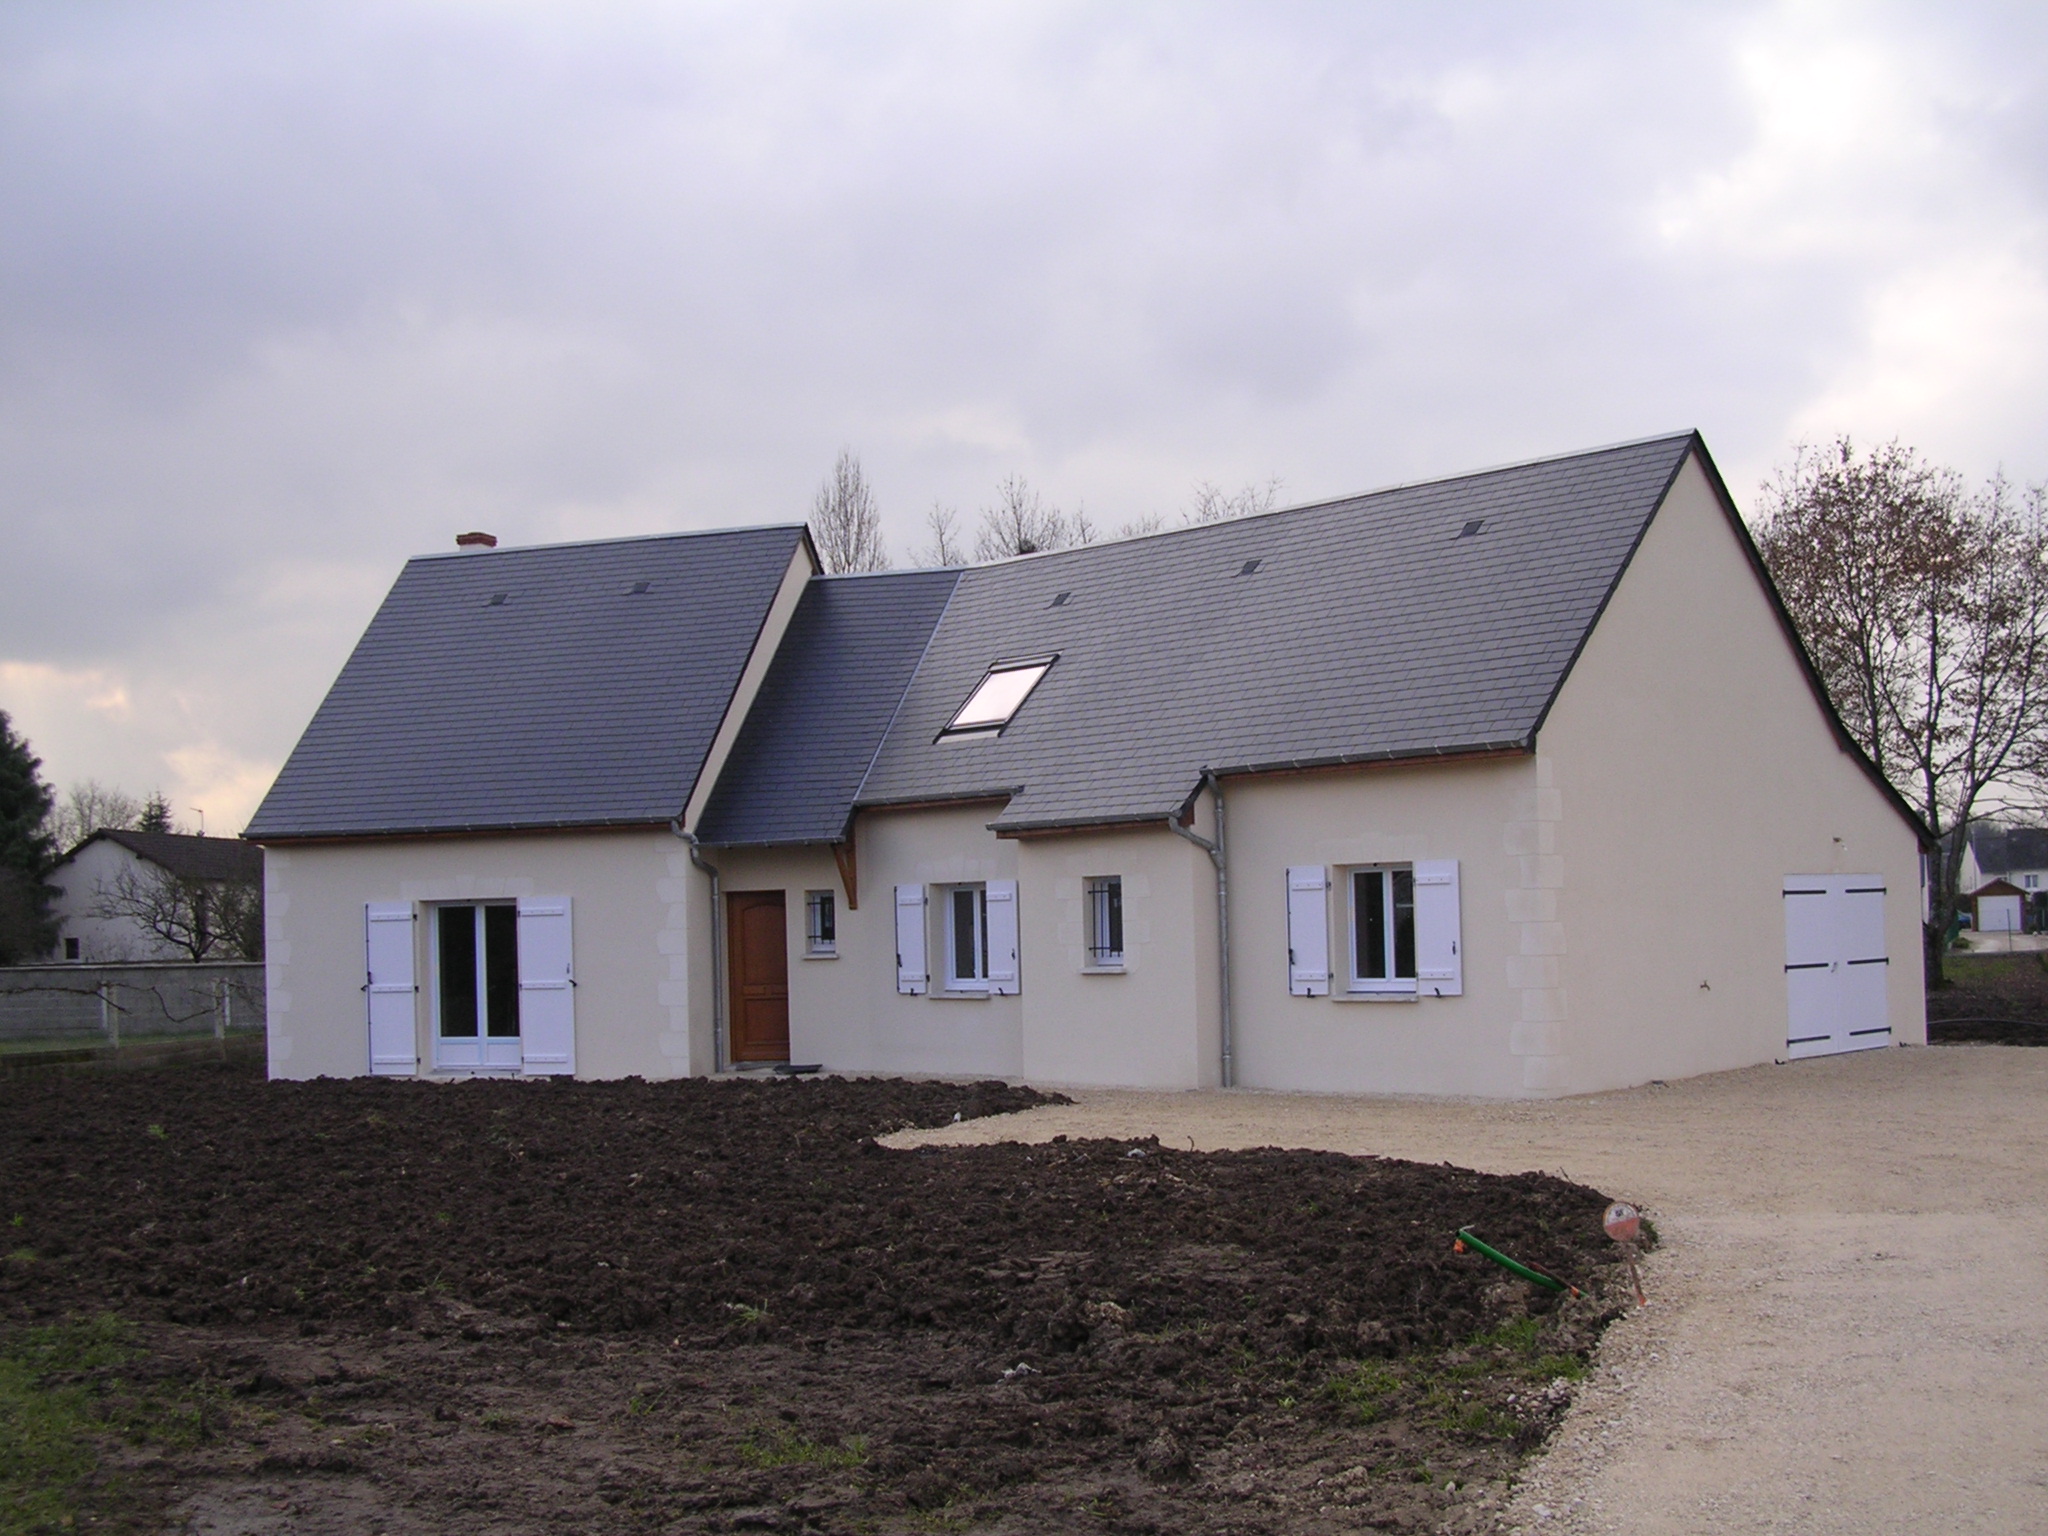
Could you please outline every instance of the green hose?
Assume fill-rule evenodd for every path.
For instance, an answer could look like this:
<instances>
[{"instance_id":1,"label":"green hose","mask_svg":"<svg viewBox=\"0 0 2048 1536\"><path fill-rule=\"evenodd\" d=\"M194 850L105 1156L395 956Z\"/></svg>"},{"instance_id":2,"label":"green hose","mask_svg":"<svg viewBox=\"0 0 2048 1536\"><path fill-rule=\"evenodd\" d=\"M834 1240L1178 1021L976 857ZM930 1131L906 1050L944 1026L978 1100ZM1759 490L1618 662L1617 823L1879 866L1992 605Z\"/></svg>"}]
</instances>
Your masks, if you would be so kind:
<instances>
[{"instance_id":1,"label":"green hose","mask_svg":"<svg viewBox=\"0 0 2048 1536\"><path fill-rule=\"evenodd\" d=\"M1459 1245L1470 1247L1499 1266L1520 1277L1555 1291L1579 1295L1578 1289L1557 1278L1522 1263L1495 1249L1478 1238L1467 1228L1460 1228L1457 1239Z\"/></svg>"}]
</instances>

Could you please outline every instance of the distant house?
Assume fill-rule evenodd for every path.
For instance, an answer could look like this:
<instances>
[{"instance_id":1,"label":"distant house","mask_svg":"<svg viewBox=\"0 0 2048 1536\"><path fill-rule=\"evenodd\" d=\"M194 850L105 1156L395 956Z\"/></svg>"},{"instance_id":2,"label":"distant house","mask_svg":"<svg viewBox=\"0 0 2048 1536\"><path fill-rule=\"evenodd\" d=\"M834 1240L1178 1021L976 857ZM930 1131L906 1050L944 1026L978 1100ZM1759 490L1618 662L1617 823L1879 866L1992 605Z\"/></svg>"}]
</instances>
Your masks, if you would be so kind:
<instances>
[{"instance_id":1,"label":"distant house","mask_svg":"<svg viewBox=\"0 0 2048 1536\"><path fill-rule=\"evenodd\" d=\"M973 569L825 576L801 525L422 557L408 562L249 827L266 862L271 1074L684 1076L789 1061L848 1071L1010 1076L1055 1083L1524 1096L1582 1092L1796 1056L1923 1041L1921 827L1836 719L1702 441L1690 433Z\"/></svg>"},{"instance_id":2,"label":"distant house","mask_svg":"<svg viewBox=\"0 0 2048 1536\"><path fill-rule=\"evenodd\" d=\"M2023 898L2024 928L2030 931L2048 931L2048 828L1981 821L1972 825L1961 868L1960 889L1965 892L1976 892L1989 881L2001 880L2013 887Z\"/></svg>"},{"instance_id":3,"label":"distant house","mask_svg":"<svg viewBox=\"0 0 2048 1536\"><path fill-rule=\"evenodd\" d=\"M59 892L50 908L60 927L55 952L61 959L91 963L190 959L190 951L145 925L145 913L152 913L174 928L180 923L179 905L229 886L260 893L263 870L261 851L238 839L102 828L71 850L48 877ZM235 958L230 951L207 958Z\"/></svg>"},{"instance_id":4,"label":"distant house","mask_svg":"<svg viewBox=\"0 0 2048 1536\"><path fill-rule=\"evenodd\" d=\"M1970 914L1972 928L1979 933L1996 932L2016 933L2026 930L2025 909L2028 894L2020 887L2002 878L1992 880L1968 894L1965 900L1965 908Z\"/></svg>"}]
</instances>

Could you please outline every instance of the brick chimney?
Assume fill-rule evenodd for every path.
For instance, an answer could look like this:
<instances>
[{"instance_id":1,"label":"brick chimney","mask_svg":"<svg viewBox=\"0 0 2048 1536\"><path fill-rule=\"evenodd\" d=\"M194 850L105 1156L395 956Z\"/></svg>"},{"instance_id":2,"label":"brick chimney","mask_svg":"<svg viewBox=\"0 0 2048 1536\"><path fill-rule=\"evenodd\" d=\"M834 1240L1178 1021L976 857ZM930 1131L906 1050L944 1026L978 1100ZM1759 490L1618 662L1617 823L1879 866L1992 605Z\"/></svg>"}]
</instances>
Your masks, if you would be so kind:
<instances>
[{"instance_id":1,"label":"brick chimney","mask_svg":"<svg viewBox=\"0 0 2048 1536\"><path fill-rule=\"evenodd\" d=\"M455 541L458 550L466 552L479 552L495 548L498 542L497 537L487 532L471 531L458 534Z\"/></svg>"}]
</instances>

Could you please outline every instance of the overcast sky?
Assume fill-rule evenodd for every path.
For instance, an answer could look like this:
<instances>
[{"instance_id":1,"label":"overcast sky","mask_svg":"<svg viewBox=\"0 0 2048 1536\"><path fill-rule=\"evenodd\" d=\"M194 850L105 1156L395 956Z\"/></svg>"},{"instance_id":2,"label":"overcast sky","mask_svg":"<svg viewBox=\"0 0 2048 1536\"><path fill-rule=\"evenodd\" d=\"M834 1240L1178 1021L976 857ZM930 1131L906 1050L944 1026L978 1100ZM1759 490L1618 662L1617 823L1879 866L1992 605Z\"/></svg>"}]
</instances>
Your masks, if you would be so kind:
<instances>
[{"instance_id":1,"label":"overcast sky","mask_svg":"<svg viewBox=\"0 0 2048 1536\"><path fill-rule=\"evenodd\" d=\"M2048 480L2048 26L2035 6L1353 4L964 5L72 4L0 6L0 699L60 787L82 777L170 795L182 819L238 832L402 563L475 526L517 543L798 519L842 444L862 455L902 564L935 500L972 514L1012 472L1103 525L1182 510L1195 483L1282 480L1289 503L1697 425L1744 504L1798 438L1898 436L1966 472Z\"/></svg>"}]
</instances>

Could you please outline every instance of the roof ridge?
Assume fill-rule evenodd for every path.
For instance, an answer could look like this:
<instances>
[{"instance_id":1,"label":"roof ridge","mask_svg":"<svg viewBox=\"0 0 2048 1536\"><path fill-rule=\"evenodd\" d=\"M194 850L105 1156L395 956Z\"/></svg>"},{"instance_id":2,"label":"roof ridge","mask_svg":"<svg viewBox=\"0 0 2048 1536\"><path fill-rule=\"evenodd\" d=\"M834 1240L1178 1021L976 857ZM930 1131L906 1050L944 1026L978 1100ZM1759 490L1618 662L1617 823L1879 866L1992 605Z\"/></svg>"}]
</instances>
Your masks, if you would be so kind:
<instances>
[{"instance_id":1,"label":"roof ridge","mask_svg":"<svg viewBox=\"0 0 2048 1536\"><path fill-rule=\"evenodd\" d=\"M1096 549L1206 533L1329 508L1350 505L1405 491L1444 486L1520 470L1587 459L1657 444L1690 442L1699 439L1698 429L1686 429L1529 459L1505 462L1453 474L1392 483L1365 490L1236 517L1102 539L1086 544L1005 557L1000 560L960 567L964 572L989 570L1066 556L1079 556Z\"/></svg>"},{"instance_id":2,"label":"roof ridge","mask_svg":"<svg viewBox=\"0 0 2048 1536\"><path fill-rule=\"evenodd\" d=\"M531 544L481 550L434 551L407 557L407 562L453 560L480 561L508 555L608 547L638 542L662 542L728 535L783 531L801 534L809 525L799 521L737 525L654 534L629 535L541 544Z\"/></svg>"}]
</instances>

